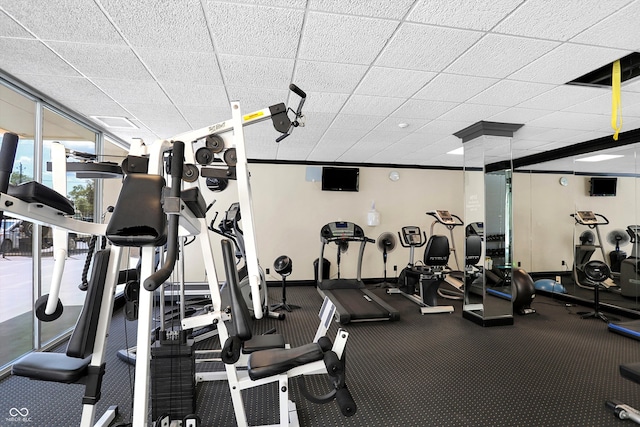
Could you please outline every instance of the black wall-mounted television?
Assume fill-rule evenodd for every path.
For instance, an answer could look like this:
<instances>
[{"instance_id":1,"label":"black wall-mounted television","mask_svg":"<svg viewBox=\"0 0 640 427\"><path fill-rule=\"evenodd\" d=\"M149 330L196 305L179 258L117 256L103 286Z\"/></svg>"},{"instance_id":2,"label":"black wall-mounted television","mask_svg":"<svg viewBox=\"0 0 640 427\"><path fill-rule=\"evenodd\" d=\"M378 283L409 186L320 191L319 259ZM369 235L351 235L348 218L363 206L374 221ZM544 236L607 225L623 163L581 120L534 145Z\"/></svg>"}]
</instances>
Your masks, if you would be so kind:
<instances>
[{"instance_id":1,"label":"black wall-mounted television","mask_svg":"<svg viewBox=\"0 0 640 427\"><path fill-rule=\"evenodd\" d=\"M355 192L359 191L359 168L322 167L322 191L348 191Z\"/></svg>"},{"instance_id":2,"label":"black wall-mounted television","mask_svg":"<svg viewBox=\"0 0 640 427\"><path fill-rule=\"evenodd\" d=\"M617 178L613 177L592 177L590 181L590 196L615 196L617 188Z\"/></svg>"}]
</instances>

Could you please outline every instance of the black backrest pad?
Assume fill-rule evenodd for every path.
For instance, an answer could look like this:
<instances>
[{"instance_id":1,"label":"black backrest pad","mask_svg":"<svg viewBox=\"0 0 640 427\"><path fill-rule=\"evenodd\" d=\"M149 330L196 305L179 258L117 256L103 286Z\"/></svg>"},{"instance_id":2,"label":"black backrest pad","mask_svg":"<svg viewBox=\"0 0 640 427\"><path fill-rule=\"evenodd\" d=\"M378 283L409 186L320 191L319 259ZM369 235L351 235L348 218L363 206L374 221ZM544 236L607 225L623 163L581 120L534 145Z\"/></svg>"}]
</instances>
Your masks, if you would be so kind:
<instances>
[{"instance_id":1,"label":"black backrest pad","mask_svg":"<svg viewBox=\"0 0 640 427\"><path fill-rule=\"evenodd\" d=\"M84 358L90 355L93 351L96 335L97 325L99 319L109 261L110 250L101 250L96 253L94 259L91 277L89 282L84 304L77 322L68 344L66 353L69 357Z\"/></svg>"},{"instance_id":2,"label":"black backrest pad","mask_svg":"<svg viewBox=\"0 0 640 427\"><path fill-rule=\"evenodd\" d=\"M116 246L160 246L165 244L167 237L167 219L162 207L162 190L165 185L165 179L158 175L142 174L130 174L125 177L120 194L106 231L107 238Z\"/></svg>"},{"instance_id":3,"label":"black backrest pad","mask_svg":"<svg viewBox=\"0 0 640 427\"><path fill-rule=\"evenodd\" d=\"M231 303L232 318L236 331L236 336L244 342L252 338L252 323L250 314L248 308L239 288L239 284L238 273L236 269L234 252L232 244L227 238L221 241L225 271L227 280L227 287L229 288Z\"/></svg>"},{"instance_id":4,"label":"black backrest pad","mask_svg":"<svg viewBox=\"0 0 640 427\"><path fill-rule=\"evenodd\" d=\"M68 215L72 215L76 212L73 203L63 195L52 189L36 181L30 181L16 186L10 185L7 192L10 195L28 203L39 203L51 207Z\"/></svg>"},{"instance_id":5,"label":"black backrest pad","mask_svg":"<svg viewBox=\"0 0 640 427\"><path fill-rule=\"evenodd\" d=\"M447 265L449 257L450 251L448 239L445 235L432 235L428 241L425 249L423 261L425 265L432 266L442 266Z\"/></svg>"},{"instance_id":6,"label":"black backrest pad","mask_svg":"<svg viewBox=\"0 0 640 427\"><path fill-rule=\"evenodd\" d=\"M482 252L482 238L477 235L470 235L466 237L465 266L473 266L477 264L480 260Z\"/></svg>"}]
</instances>

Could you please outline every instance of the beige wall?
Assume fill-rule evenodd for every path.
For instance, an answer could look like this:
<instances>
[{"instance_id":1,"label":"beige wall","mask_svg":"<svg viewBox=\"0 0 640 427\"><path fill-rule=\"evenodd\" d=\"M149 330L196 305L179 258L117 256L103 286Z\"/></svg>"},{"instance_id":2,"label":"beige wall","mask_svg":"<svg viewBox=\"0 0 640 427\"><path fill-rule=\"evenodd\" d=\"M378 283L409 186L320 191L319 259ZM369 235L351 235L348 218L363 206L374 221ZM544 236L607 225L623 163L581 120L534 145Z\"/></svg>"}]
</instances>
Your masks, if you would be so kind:
<instances>
[{"instance_id":1,"label":"beige wall","mask_svg":"<svg viewBox=\"0 0 640 427\"><path fill-rule=\"evenodd\" d=\"M589 176L576 175L515 173L514 178L513 194L514 216L514 263L520 261L525 270L537 272L571 270L573 260L574 232L576 237L588 228L576 225L574 220L570 215L577 210L590 210L603 215L609 219L610 225L599 227L606 255L616 247L606 242L606 235L614 229L626 230L627 225L639 223L636 213L640 193L636 187L636 177L619 177L616 197L589 197ZM559 180L564 175L568 180L568 186L560 185ZM601 254L597 250L592 259L601 259ZM621 248L629 253L632 247Z\"/></svg>"}]
</instances>

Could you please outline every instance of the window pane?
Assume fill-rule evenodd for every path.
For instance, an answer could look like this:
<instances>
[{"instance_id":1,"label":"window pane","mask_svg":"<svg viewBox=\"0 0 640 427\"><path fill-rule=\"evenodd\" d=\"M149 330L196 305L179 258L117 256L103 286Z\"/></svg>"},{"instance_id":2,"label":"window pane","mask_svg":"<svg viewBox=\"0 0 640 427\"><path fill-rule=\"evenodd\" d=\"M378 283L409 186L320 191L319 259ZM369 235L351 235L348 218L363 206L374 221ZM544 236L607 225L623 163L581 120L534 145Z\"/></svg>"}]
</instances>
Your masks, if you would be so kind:
<instances>
[{"instance_id":1,"label":"window pane","mask_svg":"<svg viewBox=\"0 0 640 427\"><path fill-rule=\"evenodd\" d=\"M34 338L33 317L33 259L27 234L32 224L14 218L6 211L0 225L0 342L7 344L0 346L0 368L33 349ZM5 132L17 133L20 137L15 161L10 179L11 185L33 180L35 114L36 102L0 84L0 141Z\"/></svg>"},{"instance_id":2,"label":"window pane","mask_svg":"<svg viewBox=\"0 0 640 427\"><path fill-rule=\"evenodd\" d=\"M82 281L82 273L88 249L89 236L69 232L67 237L68 257L65 263L60 292L60 299L64 308L62 316L54 322L41 322L41 343L44 344L73 327L83 304L85 293L78 288ZM45 108L43 116L43 184L53 188L53 175L48 165L51 161L51 148L54 143L61 143L68 152L67 162L79 162L84 160L81 154L74 158L73 153L84 153L92 155L96 153L96 133L65 117ZM69 171L66 176L67 185L63 195L73 201L76 211L75 218L90 221L94 219L94 206L95 182L91 179L81 179ZM48 293L51 286L52 274L54 266L53 237L52 228L42 227L42 294Z\"/></svg>"}]
</instances>

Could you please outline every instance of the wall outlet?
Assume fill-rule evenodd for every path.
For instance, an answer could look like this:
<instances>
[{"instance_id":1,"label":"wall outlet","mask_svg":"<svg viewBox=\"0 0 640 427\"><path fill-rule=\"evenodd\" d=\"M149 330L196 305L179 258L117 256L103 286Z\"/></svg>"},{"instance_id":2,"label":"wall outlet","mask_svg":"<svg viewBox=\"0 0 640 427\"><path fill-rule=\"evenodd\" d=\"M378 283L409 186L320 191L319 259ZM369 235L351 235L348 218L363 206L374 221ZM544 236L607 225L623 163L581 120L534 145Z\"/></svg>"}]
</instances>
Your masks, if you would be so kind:
<instances>
[{"instance_id":1,"label":"wall outlet","mask_svg":"<svg viewBox=\"0 0 640 427\"><path fill-rule=\"evenodd\" d=\"M561 275L560 277L559 275L555 277L555 280L557 283L561 283Z\"/></svg>"},{"instance_id":2,"label":"wall outlet","mask_svg":"<svg viewBox=\"0 0 640 427\"><path fill-rule=\"evenodd\" d=\"M270 269L268 268L266 268L266 275L269 275L270 273Z\"/></svg>"},{"instance_id":3,"label":"wall outlet","mask_svg":"<svg viewBox=\"0 0 640 427\"><path fill-rule=\"evenodd\" d=\"M397 265L394 265L393 267L393 271L396 272L397 270Z\"/></svg>"},{"instance_id":4,"label":"wall outlet","mask_svg":"<svg viewBox=\"0 0 640 427\"><path fill-rule=\"evenodd\" d=\"M563 259L561 262L562 267L563 266L567 265L566 264L566 263Z\"/></svg>"}]
</instances>

